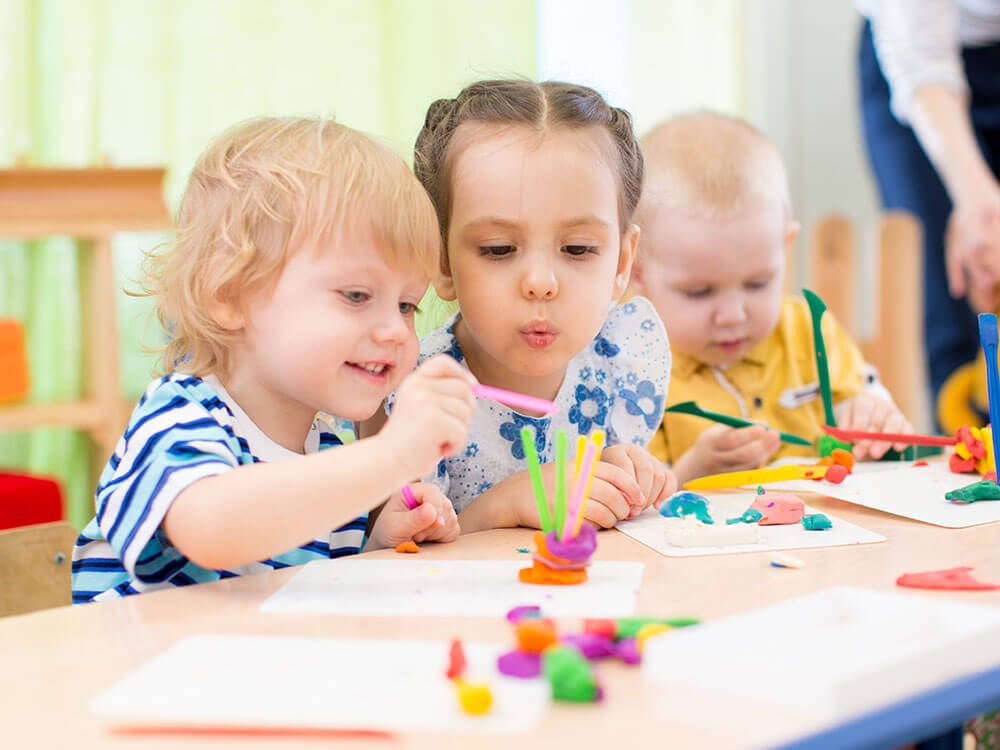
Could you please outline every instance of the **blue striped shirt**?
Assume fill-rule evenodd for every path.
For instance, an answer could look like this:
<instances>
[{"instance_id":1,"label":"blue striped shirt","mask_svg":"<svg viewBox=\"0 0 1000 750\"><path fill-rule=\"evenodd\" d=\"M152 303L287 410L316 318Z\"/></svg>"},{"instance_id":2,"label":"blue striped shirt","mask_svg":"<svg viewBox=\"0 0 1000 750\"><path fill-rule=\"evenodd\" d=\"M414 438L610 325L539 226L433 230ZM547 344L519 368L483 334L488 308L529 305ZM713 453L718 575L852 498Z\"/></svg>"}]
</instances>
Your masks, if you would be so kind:
<instances>
[{"instance_id":1,"label":"blue striped shirt","mask_svg":"<svg viewBox=\"0 0 1000 750\"><path fill-rule=\"evenodd\" d=\"M175 372L151 383L135 408L125 432L101 476L95 496L97 513L77 539L72 567L73 603L107 600L141 592L221 579L358 553L364 541L367 516L361 516L329 534L273 558L227 570L208 570L193 563L170 543L160 525L175 498L195 481L255 463L290 459L299 455L273 442L250 420L213 375L204 379ZM323 420L317 417L304 443L305 454L342 444L340 439Z\"/></svg>"}]
</instances>

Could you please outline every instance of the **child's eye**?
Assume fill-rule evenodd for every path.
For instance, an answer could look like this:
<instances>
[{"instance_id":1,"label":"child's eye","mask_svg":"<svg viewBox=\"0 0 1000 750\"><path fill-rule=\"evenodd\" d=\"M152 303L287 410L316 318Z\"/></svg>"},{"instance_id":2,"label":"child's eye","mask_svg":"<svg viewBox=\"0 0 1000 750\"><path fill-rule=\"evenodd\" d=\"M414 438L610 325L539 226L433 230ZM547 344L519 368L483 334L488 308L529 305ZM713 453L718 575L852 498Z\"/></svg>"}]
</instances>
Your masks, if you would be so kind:
<instances>
[{"instance_id":1,"label":"child's eye","mask_svg":"<svg viewBox=\"0 0 1000 750\"><path fill-rule=\"evenodd\" d=\"M710 286L686 289L682 292L686 297L694 299L708 297L715 290Z\"/></svg>"},{"instance_id":2,"label":"child's eye","mask_svg":"<svg viewBox=\"0 0 1000 750\"><path fill-rule=\"evenodd\" d=\"M350 290L341 291L341 295L349 301L355 304L360 304L368 301L371 297L368 293L360 291Z\"/></svg>"},{"instance_id":3,"label":"child's eye","mask_svg":"<svg viewBox=\"0 0 1000 750\"><path fill-rule=\"evenodd\" d=\"M420 311L418 305L410 302L401 302L399 305L399 310L401 314L408 317L414 315Z\"/></svg>"},{"instance_id":4,"label":"child's eye","mask_svg":"<svg viewBox=\"0 0 1000 750\"><path fill-rule=\"evenodd\" d=\"M479 252L480 256L499 257L503 257L511 254L516 251L516 247L512 245L494 245L490 246L479 246Z\"/></svg>"},{"instance_id":5,"label":"child's eye","mask_svg":"<svg viewBox=\"0 0 1000 750\"><path fill-rule=\"evenodd\" d=\"M755 279L745 283L745 287L750 290L762 290L769 286L772 278L764 278L760 279Z\"/></svg>"},{"instance_id":6,"label":"child's eye","mask_svg":"<svg viewBox=\"0 0 1000 750\"><path fill-rule=\"evenodd\" d=\"M579 257L591 253L597 253L598 249L596 246L578 245L566 245L561 249L566 253L572 256Z\"/></svg>"}]
</instances>

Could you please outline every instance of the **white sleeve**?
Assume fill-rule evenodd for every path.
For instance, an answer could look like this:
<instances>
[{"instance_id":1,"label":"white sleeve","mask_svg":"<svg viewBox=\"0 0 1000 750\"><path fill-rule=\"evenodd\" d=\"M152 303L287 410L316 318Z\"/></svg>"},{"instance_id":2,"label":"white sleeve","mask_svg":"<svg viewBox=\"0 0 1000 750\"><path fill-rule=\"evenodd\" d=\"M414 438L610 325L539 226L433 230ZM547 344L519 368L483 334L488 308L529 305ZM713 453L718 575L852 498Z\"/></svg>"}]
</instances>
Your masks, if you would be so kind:
<instances>
[{"instance_id":1,"label":"white sleeve","mask_svg":"<svg viewBox=\"0 0 1000 750\"><path fill-rule=\"evenodd\" d=\"M958 16L953 0L871 0L863 5L871 23L875 50L881 69L889 84L891 96L890 105L892 112L901 123L908 125L914 93L922 86L933 83L945 85L967 96L968 91L958 38Z\"/></svg>"}]
</instances>

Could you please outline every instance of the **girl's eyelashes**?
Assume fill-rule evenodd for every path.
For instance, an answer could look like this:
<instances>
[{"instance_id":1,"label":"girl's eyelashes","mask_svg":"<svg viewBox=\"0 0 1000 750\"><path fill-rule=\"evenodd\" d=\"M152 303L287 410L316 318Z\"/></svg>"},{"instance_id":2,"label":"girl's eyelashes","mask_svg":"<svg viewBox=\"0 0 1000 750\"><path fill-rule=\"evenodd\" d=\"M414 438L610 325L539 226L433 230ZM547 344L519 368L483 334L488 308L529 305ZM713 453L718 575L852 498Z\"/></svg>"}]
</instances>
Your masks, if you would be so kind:
<instances>
[{"instance_id":1,"label":"girl's eyelashes","mask_svg":"<svg viewBox=\"0 0 1000 750\"><path fill-rule=\"evenodd\" d=\"M407 317L412 316L420 312L420 308L416 303L408 302L400 302L399 307L400 313Z\"/></svg>"},{"instance_id":2,"label":"girl's eyelashes","mask_svg":"<svg viewBox=\"0 0 1000 750\"><path fill-rule=\"evenodd\" d=\"M682 293L687 297L693 299L705 298L711 295L714 290L712 286L704 286L702 287L698 287L686 289L682 289Z\"/></svg>"},{"instance_id":3,"label":"girl's eyelashes","mask_svg":"<svg viewBox=\"0 0 1000 750\"><path fill-rule=\"evenodd\" d=\"M772 280L770 276L765 278L759 278L750 280L745 283L745 287L749 290L761 290L767 288Z\"/></svg>"},{"instance_id":4,"label":"girl's eyelashes","mask_svg":"<svg viewBox=\"0 0 1000 750\"><path fill-rule=\"evenodd\" d=\"M480 256L499 257L504 257L511 254L516 251L516 247L512 245L490 245L486 246L479 246L479 252Z\"/></svg>"},{"instance_id":5,"label":"girl's eyelashes","mask_svg":"<svg viewBox=\"0 0 1000 750\"><path fill-rule=\"evenodd\" d=\"M599 250L597 246L583 245L566 245L561 249L569 255L577 257L583 256L589 254L597 254Z\"/></svg>"}]
</instances>

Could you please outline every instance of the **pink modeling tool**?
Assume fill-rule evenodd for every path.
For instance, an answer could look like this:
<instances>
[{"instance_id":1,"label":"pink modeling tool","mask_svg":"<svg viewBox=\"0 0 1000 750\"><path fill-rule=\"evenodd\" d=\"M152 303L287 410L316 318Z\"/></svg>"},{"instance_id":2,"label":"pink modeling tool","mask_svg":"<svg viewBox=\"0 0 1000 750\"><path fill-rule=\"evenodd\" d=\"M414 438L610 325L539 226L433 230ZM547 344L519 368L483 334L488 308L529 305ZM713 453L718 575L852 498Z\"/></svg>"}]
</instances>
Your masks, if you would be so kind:
<instances>
[{"instance_id":1,"label":"pink modeling tool","mask_svg":"<svg viewBox=\"0 0 1000 750\"><path fill-rule=\"evenodd\" d=\"M477 397L496 401L515 408L520 408L545 414L549 414L558 411L558 405L551 401L501 389L477 383L472 390Z\"/></svg>"},{"instance_id":2,"label":"pink modeling tool","mask_svg":"<svg viewBox=\"0 0 1000 750\"><path fill-rule=\"evenodd\" d=\"M588 441L580 467L580 471L577 477L571 498L563 522L561 530L557 525L557 538L561 541L570 539L576 524L576 519L581 509L581 504L585 502L584 494L595 462L597 447L594 442Z\"/></svg>"},{"instance_id":3,"label":"pink modeling tool","mask_svg":"<svg viewBox=\"0 0 1000 750\"><path fill-rule=\"evenodd\" d=\"M409 485L408 484L404 484L401 489L402 498L407 508L411 510L417 508L419 504L416 499Z\"/></svg>"}]
</instances>

